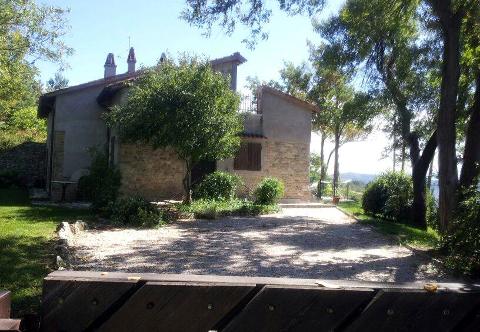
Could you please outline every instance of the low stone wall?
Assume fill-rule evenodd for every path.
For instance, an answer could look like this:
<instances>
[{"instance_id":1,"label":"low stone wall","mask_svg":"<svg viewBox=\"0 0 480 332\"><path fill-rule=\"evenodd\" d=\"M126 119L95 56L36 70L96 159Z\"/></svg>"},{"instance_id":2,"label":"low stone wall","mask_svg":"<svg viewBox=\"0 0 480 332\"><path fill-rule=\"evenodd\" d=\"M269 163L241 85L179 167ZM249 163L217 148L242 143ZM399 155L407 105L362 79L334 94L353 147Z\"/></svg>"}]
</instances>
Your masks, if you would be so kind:
<instances>
[{"instance_id":1,"label":"low stone wall","mask_svg":"<svg viewBox=\"0 0 480 332\"><path fill-rule=\"evenodd\" d=\"M42 187L45 185L46 177L46 168L47 162L46 143L25 142L7 151L0 153L0 171L12 171L18 174L23 184L29 187Z\"/></svg>"},{"instance_id":2,"label":"low stone wall","mask_svg":"<svg viewBox=\"0 0 480 332\"><path fill-rule=\"evenodd\" d=\"M156 201L164 199L181 199L183 195L183 188L182 183L185 172L185 166L172 149L161 149L153 150L150 146L144 145L124 144L120 144L118 154L118 166L122 175L122 180L121 193L128 195L140 195L149 200Z\"/></svg>"}]
</instances>

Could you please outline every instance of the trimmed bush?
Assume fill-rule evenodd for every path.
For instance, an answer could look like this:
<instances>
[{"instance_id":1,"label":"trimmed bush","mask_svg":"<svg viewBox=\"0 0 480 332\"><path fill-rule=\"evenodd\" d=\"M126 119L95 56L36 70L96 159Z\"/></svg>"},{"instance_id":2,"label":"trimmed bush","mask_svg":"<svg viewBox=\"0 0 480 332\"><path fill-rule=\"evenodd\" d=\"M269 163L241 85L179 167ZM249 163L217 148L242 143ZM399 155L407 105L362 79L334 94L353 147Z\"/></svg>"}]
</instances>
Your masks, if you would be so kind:
<instances>
[{"instance_id":1,"label":"trimmed bush","mask_svg":"<svg viewBox=\"0 0 480 332\"><path fill-rule=\"evenodd\" d=\"M113 205L111 219L114 224L127 225L125 226L148 227L153 227L163 223L161 211L157 207L141 197L137 196L119 198Z\"/></svg>"},{"instance_id":2,"label":"trimmed bush","mask_svg":"<svg viewBox=\"0 0 480 332\"><path fill-rule=\"evenodd\" d=\"M455 214L455 218L451 226L451 232L443 240L443 247L447 250L448 254L445 262L447 266L457 272L474 277L480 277L480 191L474 186L462 193L462 199Z\"/></svg>"},{"instance_id":3,"label":"trimmed bush","mask_svg":"<svg viewBox=\"0 0 480 332\"><path fill-rule=\"evenodd\" d=\"M255 203L262 205L271 205L275 204L283 197L284 193L284 185L279 179L268 177L270 178L265 178L260 182L255 190L254 194L255 198Z\"/></svg>"},{"instance_id":4,"label":"trimmed bush","mask_svg":"<svg viewBox=\"0 0 480 332\"><path fill-rule=\"evenodd\" d=\"M119 169L109 167L108 158L104 153L94 150L92 153L92 161L90 169L90 174L80 178L78 184L78 193L80 198L91 201L93 209L108 214L107 208L114 203L118 195L121 183L121 177Z\"/></svg>"},{"instance_id":5,"label":"trimmed bush","mask_svg":"<svg viewBox=\"0 0 480 332\"><path fill-rule=\"evenodd\" d=\"M221 200L225 200L234 199L237 188L241 183L240 177L234 174L229 173L225 172L217 171L206 176L195 188L193 194L194 199Z\"/></svg>"},{"instance_id":6,"label":"trimmed bush","mask_svg":"<svg viewBox=\"0 0 480 332\"><path fill-rule=\"evenodd\" d=\"M195 218L204 219L216 219L220 217L232 215L251 216L277 212L278 210L277 205L264 205L256 204L250 201L237 199L227 200L207 200L201 199L192 202L190 205L186 205L182 204L178 207L180 211L187 213L194 213Z\"/></svg>"},{"instance_id":7,"label":"trimmed bush","mask_svg":"<svg viewBox=\"0 0 480 332\"><path fill-rule=\"evenodd\" d=\"M413 197L413 186L411 177L399 172L389 172L381 175L368 184L362 198L362 206L366 214L379 215L384 218L400 222L408 220L410 216L411 208Z\"/></svg>"}]
</instances>

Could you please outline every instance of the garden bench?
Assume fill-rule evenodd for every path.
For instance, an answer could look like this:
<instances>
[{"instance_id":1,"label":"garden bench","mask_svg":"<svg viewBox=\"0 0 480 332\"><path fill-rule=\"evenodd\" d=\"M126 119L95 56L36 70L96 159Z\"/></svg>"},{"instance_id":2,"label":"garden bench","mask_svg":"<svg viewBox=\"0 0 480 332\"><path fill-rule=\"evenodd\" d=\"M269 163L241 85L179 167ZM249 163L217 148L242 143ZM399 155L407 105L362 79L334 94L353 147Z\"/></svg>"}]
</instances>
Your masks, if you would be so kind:
<instances>
[{"instance_id":1,"label":"garden bench","mask_svg":"<svg viewBox=\"0 0 480 332\"><path fill-rule=\"evenodd\" d=\"M329 281L302 279L153 274L55 271L44 280L41 320L41 331L274 331L480 331L480 285L446 283L428 285L417 283L378 283L347 281Z\"/></svg>"}]
</instances>

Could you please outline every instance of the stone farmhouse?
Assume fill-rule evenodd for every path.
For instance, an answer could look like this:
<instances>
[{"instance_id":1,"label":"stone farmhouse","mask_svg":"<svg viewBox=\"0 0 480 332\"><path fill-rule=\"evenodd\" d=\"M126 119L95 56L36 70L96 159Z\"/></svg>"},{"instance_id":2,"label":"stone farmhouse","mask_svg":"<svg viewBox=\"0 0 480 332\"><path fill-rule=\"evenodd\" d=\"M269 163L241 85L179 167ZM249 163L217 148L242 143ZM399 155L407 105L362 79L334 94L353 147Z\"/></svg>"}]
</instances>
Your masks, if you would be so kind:
<instances>
[{"instance_id":1,"label":"stone farmhouse","mask_svg":"<svg viewBox=\"0 0 480 332\"><path fill-rule=\"evenodd\" d=\"M108 54L104 67L104 78L44 94L40 98L38 113L39 117L46 118L48 123L46 184L48 193L53 200L65 199L73 201L76 197L76 182L87 173L91 162L90 151L92 147L103 149L108 155L110 163L119 168L122 174L121 192L125 194L138 194L152 201L164 199L181 199L183 193L182 182L185 172L184 164L172 149L153 150L150 146L137 144L124 144L116 134L115 129L107 126L101 115L112 106L125 100L128 90L127 84L143 73L135 69L136 57L132 47L128 56L128 71L117 75L113 53ZM253 188L265 176L277 177L285 183L285 199L306 201L311 199L309 188L309 159L312 112L319 111L315 106L270 87L261 86L255 99L244 114L244 130L241 134L242 140L241 147L234 158L199 164L192 172L192 183L198 181L206 174L215 170L221 170L236 173L242 177L245 184L240 194L244 194ZM237 52L231 55L210 61L212 68L231 77L231 90L237 90L237 67L247 60Z\"/></svg>"}]
</instances>

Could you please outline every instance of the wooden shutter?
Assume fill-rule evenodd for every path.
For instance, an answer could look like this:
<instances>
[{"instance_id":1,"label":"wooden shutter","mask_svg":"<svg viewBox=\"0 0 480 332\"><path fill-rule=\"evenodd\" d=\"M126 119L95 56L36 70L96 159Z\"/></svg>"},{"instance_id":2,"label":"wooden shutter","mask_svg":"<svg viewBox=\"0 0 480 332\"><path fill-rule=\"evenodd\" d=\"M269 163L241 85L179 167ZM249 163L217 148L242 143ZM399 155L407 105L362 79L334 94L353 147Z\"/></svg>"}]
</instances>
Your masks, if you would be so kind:
<instances>
[{"instance_id":1,"label":"wooden shutter","mask_svg":"<svg viewBox=\"0 0 480 332\"><path fill-rule=\"evenodd\" d=\"M252 143L242 143L238 152L234 160L234 170L246 170L257 171L261 170L261 143Z\"/></svg>"},{"instance_id":2,"label":"wooden shutter","mask_svg":"<svg viewBox=\"0 0 480 332\"><path fill-rule=\"evenodd\" d=\"M254 171L260 171L261 169L261 144L259 143L248 143L248 169Z\"/></svg>"}]
</instances>

